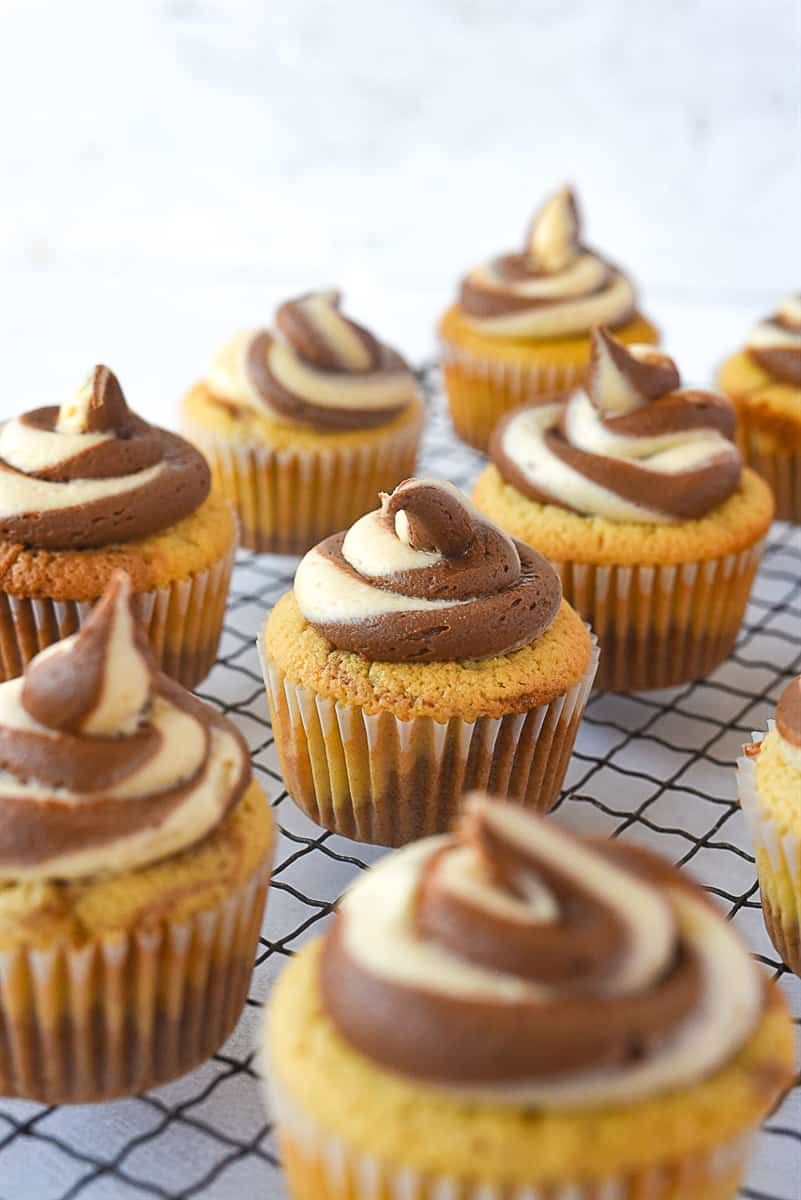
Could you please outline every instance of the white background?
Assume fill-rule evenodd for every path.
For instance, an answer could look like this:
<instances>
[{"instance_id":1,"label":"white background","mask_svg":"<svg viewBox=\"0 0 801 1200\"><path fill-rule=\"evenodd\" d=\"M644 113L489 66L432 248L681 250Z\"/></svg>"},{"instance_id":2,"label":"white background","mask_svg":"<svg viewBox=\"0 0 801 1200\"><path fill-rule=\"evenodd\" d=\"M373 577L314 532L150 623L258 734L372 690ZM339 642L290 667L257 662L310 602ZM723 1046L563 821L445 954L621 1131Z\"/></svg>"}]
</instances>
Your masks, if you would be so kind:
<instances>
[{"instance_id":1,"label":"white background","mask_svg":"<svg viewBox=\"0 0 801 1200\"><path fill-rule=\"evenodd\" d=\"M235 327L268 320L277 298L312 285L338 283L347 289L351 310L415 357L433 348L432 321L470 261L516 243L542 193L568 179L580 188L589 240L636 273L647 311L660 321L688 376L699 379L740 340L747 325L797 283L801 258L798 114L801 35L797 0L641 0L396 0L171 1L0 0L0 340L3 368L0 414L60 399L96 360L116 367L134 406L169 423L181 388L203 369L213 347Z\"/></svg>"}]
</instances>

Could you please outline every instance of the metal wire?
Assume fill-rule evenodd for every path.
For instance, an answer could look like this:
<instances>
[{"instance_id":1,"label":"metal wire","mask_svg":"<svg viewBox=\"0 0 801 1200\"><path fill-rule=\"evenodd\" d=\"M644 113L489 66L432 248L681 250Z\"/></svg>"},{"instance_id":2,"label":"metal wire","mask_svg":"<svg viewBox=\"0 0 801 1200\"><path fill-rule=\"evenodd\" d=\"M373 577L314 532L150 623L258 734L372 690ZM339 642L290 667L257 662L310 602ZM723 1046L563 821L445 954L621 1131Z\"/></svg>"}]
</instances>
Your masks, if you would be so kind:
<instances>
[{"instance_id":1,"label":"metal wire","mask_svg":"<svg viewBox=\"0 0 801 1200\"><path fill-rule=\"evenodd\" d=\"M266 995L285 958L320 927L348 880L382 853L318 830L287 798L278 768L254 639L271 605L291 584L295 560L240 554L218 664L199 694L237 722L252 746L255 772L271 799L281 830L271 893L249 999L241 1024L222 1052L190 1076L158 1091L110 1105L58 1109L25 1102L0 1102L0 1200L119 1200L147 1196L168 1200L243 1200L284 1197L277 1152L261 1098L256 1053ZM779 961L762 925L754 859L735 797L733 763L744 740L765 724L785 683L801 670L801 530L775 525L733 658L704 681L665 692L622 697L598 692L590 700L555 819L579 829L643 841L690 870L719 899L763 963L786 991L797 1024L801 1024L801 984ZM798 1200L801 1175L801 1087L797 1087L764 1127L744 1196L748 1200ZM445 476L464 486L472 482L484 460L455 441L439 402L436 369L431 365L420 372L433 408L420 472Z\"/></svg>"}]
</instances>

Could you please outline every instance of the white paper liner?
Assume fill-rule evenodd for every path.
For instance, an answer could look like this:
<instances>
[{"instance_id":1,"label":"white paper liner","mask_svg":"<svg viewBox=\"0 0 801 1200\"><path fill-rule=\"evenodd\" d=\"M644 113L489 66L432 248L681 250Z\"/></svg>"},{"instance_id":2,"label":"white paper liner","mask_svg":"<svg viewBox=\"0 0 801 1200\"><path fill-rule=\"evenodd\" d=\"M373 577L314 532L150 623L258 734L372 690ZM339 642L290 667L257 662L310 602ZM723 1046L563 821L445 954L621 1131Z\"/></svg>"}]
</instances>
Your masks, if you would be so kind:
<instances>
[{"instance_id":1,"label":"white paper liner","mask_svg":"<svg viewBox=\"0 0 801 1200\"><path fill-rule=\"evenodd\" d=\"M266 445L242 444L211 434L195 422L184 419L184 434L201 449L211 466L214 477L235 507L241 523L241 545L260 552L301 554L328 535L350 526L358 517L375 508L379 491L389 491L414 472L424 415L421 407L420 416L400 428L394 427L382 439L372 430L369 441L357 446L332 446L321 449L273 449Z\"/></svg>"},{"instance_id":2,"label":"white paper liner","mask_svg":"<svg viewBox=\"0 0 801 1200\"><path fill-rule=\"evenodd\" d=\"M158 589L134 594L134 605L163 670L191 690L206 677L214 663L221 633L235 553L235 545L208 568ZM92 601L61 601L44 598L19 597L0 591L0 682L20 675L27 663L44 648L76 632L85 622L100 596Z\"/></svg>"},{"instance_id":3,"label":"white paper liner","mask_svg":"<svg viewBox=\"0 0 801 1200\"><path fill-rule=\"evenodd\" d=\"M478 788L546 813L558 799L579 724L596 673L600 651L593 633L590 665L580 680L555 700L522 713L470 721L455 717L445 724L428 717L400 720L387 711L370 716L360 706L327 698L293 682L267 654L261 637L259 647L277 749L288 794L319 825L359 841L395 846L449 829L464 792Z\"/></svg>"},{"instance_id":4,"label":"white paper liner","mask_svg":"<svg viewBox=\"0 0 801 1200\"><path fill-rule=\"evenodd\" d=\"M564 596L595 631L603 651L595 687L618 691L647 690L672 686L707 675L730 654L736 640L765 544L763 540L738 552L710 560L673 565L629 566L551 562L561 578Z\"/></svg>"},{"instance_id":5,"label":"white paper liner","mask_svg":"<svg viewBox=\"0 0 801 1200\"><path fill-rule=\"evenodd\" d=\"M269 860L225 901L185 922L151 924L77 947L62 943L49 949L22 948L0 952L0 1095L34 1099L48 1104L86 1102L133 1094L183 1075L216 1052L232 1031L246 1002L269 880Z\"/></svg>"},{"instance_id":6,"label":"white paper liner","mask_svg":"<svg viewBox=\"0 0 801 1200\"><path fill-rule=\"evenodd\" d=\"M756 857L762 895L763 910L766 926L777 950L786 964L797 974L801 975L801 836L791 831L783 832L777 825L768 806L761 799L756 780L756 758L745 755L737 759L737 783L738 799L748 825ZM778 906L777 889L766 875L760 855L766 856L772 871L778 875L786 874L794 885L793 907ZM754 732L751 740L759 744L767 734ZM775 721L768 722L768 731L773 730Z\"/></svg>"},{"instance_id":7,"label":"white paper liner","mask_svg":"<svg viewBox=\"0 0 801 1200\"><path fill-rule=\"evenodd\" d=\"M525 1184L495 1182L482 1178L467 1179L419 1171L411 1166L386 1163L376 1156L350 1147L343 1139L324 1130L289 1097L286 1089L268 1072L268 1104L275 1119L287 1166L290 1200L699 1200L732 1200L747 1162L755 1131L750 1130L733 1141L673 1162L657 1164L618 1176L587 1180L566 1178ZM289 1139L302 1155L316 1183L325 1189L313 1195L297 1178L287 1144Z\"/></svg>"}]
</instances>

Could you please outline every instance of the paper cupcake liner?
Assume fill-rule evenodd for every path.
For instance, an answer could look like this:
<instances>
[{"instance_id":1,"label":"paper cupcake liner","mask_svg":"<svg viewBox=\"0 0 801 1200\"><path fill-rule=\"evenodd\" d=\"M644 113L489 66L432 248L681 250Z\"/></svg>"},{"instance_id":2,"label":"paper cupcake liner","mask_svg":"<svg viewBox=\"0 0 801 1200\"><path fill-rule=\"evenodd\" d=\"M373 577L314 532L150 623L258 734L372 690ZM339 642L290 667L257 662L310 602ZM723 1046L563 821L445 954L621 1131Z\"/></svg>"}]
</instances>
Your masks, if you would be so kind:
<instances>
[{"instance_id":1,"label":"paper cupcake liner","mask_svg":"<svg viewBox=\"0 0 801 1200\"><path fill-rule=\"evenodd\" d=\"M547 812L557 800L598 663L597 641L593 638L591 662L582 679L550 703L499 718L482 717L472 722L456 717L445 723L426 717L401 720L386 712L369 716L360 706L326 698L290 680L259 643L274 735L286 789L296 804L317 824L354 840L395 847L449 829L464 793L477 787L540 812Z\"/></svg>"},{"instance_id":2,"label":"paper cupcake liner","mask_svg":"<svg viewBox=\"0 0 801 1200\"><path fill-rule=\"evenodd\" d=\"M152 923L79 946L57 945L49 949L21 948L0 953L0 1095L37 1100L46 1104L92 1102L142 1092L190 1071L217 1051L236 1025L247 997L269 880L269 863L265 863L227 900L185 922Z\"/></svg>"},{"instance_id":3,"label":"paper cupcake liner","mask_svg":"<svg viewBox=\"0 0 801 1200\"><path fill-rule=\"evenodd\" d=\"M300 555L327 536L348 526L376 506L379 490L390 490L414 472L423 419L422 410L419 418L379 439L372 430L370 440L358 446L274 450L266 446L244 445L213 435L193 422L185 422L184 433L201 449L211 466L213 477L236 509L241 525L240 544L254 551Z\"/></svg>"},{"instance_id":4,"label":"paper cupcake liner","mask_svg":"<svg viewBox=\"0 0 801 1200\"><path fill-rule=\"evenodd\" d=\"M783 962L801 978L801 836L792 832L782 832L777 826L768 808L761 799L756 782L756 759L746 756L737 759L737 778L738 798L749 828L755 853L762 900L763 915L767 931ZM761 742L765 734L753 733L753 742Z\"/></svg>"},{"instance_id":5,"label":"paper cupcake liner","mask_svg":"<svg viewBox=\"0 0 801 1200\"><path fill-rule=\"evenodd\" d=\"M745 406L738 406L738 445L747 464L767 482L774 494L776 506L775 518L801 524L801 449L795 449L783 442L780 429L774 436L771 430L768 417L750 414Z\"/></svg>"},{"instance_id":6,"label":"paper cupcake liner","mask_svg":"<svg viewBox=\"0 0 801 1200\"><path fill-rule=\"evenodd\" d=\"M235 551L233 546L223 557L204 570L160 588L135 594L134 603L163 671L191 690L208 675L214 663L221 634ZM19 597L0 591L0 682L19 676L29 661L44 648L76 632L86 620L100 595L93 601L59 601L46 598Z\"/></svg>"},{"instance_id":7,"label":"paper cupcake liner","mask_svg":"<svg viewBox=\"0 0 801 1200\"><path fill-rule=\"evenodd\" d=\"M732 653L764 547L764 540L737 553L706 561L667 566L607 566L579 563L553 563L561 578L565 598L592 627L603 649L595 688L617 691L649 690L677 685L705 676Z\"/></svg>"},{"instance_id":8,"label":"paper cupcake liner","mask_svg":"<svg viewBox=\"0 0 801 1200\"><path fill-rule=\"evenodd\" d=\"M505 414L519 405L535 401L550 402L573 388L580 381L586 364L582 362L569 363L529 364L505 362L470 353L445 340L441 345L443 376L452 422L457 435L471 446L482 451L487 450L492 431Z\"/></svg>"},{"instance_id":9,"label":"paper cupcake liner","mask_svg":"<svg viewBox=\"0 0 801 1200\"><path fill-rule=\"evenodd\" d=\"M423 1172L411 1166L386 1163L377 1156L354 1148L342 1139L325 1131L287 1096L286 1089L270 1079L268 1101L277 1125L290 1200L733 1200L746 1166L755 1131L751 1130L734 1141L683 1158L597 1179L558 1178L544 1182L538 1179L526 1184L493 1181L484 1176L469 1178Z\"/></svg>"}]
</instances>

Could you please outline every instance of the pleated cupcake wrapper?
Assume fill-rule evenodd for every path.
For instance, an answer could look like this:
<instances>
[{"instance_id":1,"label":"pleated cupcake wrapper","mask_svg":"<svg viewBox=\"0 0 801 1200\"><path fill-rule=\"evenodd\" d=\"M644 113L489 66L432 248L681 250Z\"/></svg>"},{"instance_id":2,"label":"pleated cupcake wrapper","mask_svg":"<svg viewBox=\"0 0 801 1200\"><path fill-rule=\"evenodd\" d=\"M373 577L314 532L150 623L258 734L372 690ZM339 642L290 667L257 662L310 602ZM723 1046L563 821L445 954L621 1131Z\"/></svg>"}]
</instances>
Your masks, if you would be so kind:
<instances>
[{"instance_id":1,"label":"pleated cupcake wrapper","mask_svg":"<svg viewBox=\"0 0 801 1200\"><path fill-rule=\"evenodd\" d=\"M801 976L801 838L797 833L781 831L760 796L756 780L756 759L744 756L737 760L737 778L738 798L749 828L756 857L762 897L763 914L769 935L782 959L795 974ZM779 889L779 880L783 875L791 883L789 901L785 889ZM755 732L752 736L754 742L761 742L765 734ZM769 729L773 728L775 722L769 721Z\"/></svg>"},{"instance_id":2,"label":"pleated cupcake wrapper","mask_svg":"<svg viewBox=\"0 0 801 1200\"><path fill-rule=\"evenodd\" d=\"M402 721L388 712L369 715L360 706L326 698L290 680L259 644L276 745L288 793L299 807L321 826L359 841L394 846L449 829L464 792L479 787L541 812L547 812L557 800L598 663L597 641L593 636L591 663L580 681L552 701L521 713L469 721L456 717L444 724L426 716Z\"/></svg>"},{"instance_id":3,"label":"pleated cupcake wrapper","mask_svg":"<svg viewBox=\"0 0 801 1200\"><path fill-rule=\"evenodd\" d=\"M220 638L235 553L234 546L224 556L204 570L160 588L135 594L134 604L163 670L186 687L192 689L207 676L214 663ZM0 591L0 681L20 675L28 661L46 647L74 633L85 623L96 601L63 601L35 597L18 597Z\"/></svg>"},{"instance_id":4,"label":"pleated cupcake wrapper","mask_svg":"<svg viewBox=\"0 0 801 1200\"><path fill-rule=\"evenodd\" d=\"M291 1200L733 1200L746 1165L755 1131L750 1130L732 1142L667 1163L662 1163L618 1175L589 1180L564 1178L526 1184L495 1182L484 1177L466 1178L420 1171L413 1167L383 1162L378 1156L355 1149L341 1138L326 1132L300 1108L273 1076L270 1080L268 1101L276 1122Z\"/></svg>"},{"instance_id":5,"label":"pleated cupcake wrapper","mask_svg":"<svg viewBox=\"0 0 801 1200\"><path fill-rule=\"evenodd\" d=\"M561 578L565 597L592 627L603 649L595 686L600 689L627 691L668 687L705 676L730 654L741 624L764 546L764 540L737 553L705 561L668 566L608 566L578 563L553 563Z\"/></svg>"},{"instance_id":6,"label":"pleated cupcake wrapper","mask_svg":"<svg viewBox=\"0 0 801 1200\"><path fill-rule=\"evenodd\" d=\"M441 343L443 373L452 422L459 437L477 449L486 451L492 431L503 416L512 409L527 402L552 400L575 387L582 379L585 363L514 363L473 354L447 341Z\"/></svg>"},{"instance_id":7,"label":"pleated cupcake wrapper","mask_svg":"<svg viewBox=\"0 0 801 1200\"><path fill-rule=\"evenodd\" d=\"M801 523L801 447L797 436L792 444L786 435L787 422L764 411L751 411L747 403L736 404L738 418L737 443L745 460L770 486L775 498L775 518Z\"/></svg>"},{"instance_id":8,"label":"pleated cupcake wrapper","mask_svg":"<svg viewBox=\"0 0 801 1200\"><path fill-rule=\"evenodd\" d=\"M246 1001L269 880L269 863L265 863L229 899L187 921L149 925L80 946L58 945L46 950L23 948L0 952L0 1094L53 1103L91 1102L141 1092L188 1072L216 1052L234 1028Z\"/></svg>"},{"instance_id":9,"label":"pleated cupcake wrapper","mask_svg":"<svg viewBox=\"0 0 801 1200\"><path fill-rule=\"evenodd\" d=\"M376 507L379 490L390 491L403 479L413 474L422 427L422 417L379 438L372 430L370 441L358 446L333 446L319 450L306 448L275 450L265 446L239 444L211 434L193 422L185 422L184 433L203 451L211 466L213 475L236 508L241 524L241 544L250 549L263 552L302 554L326 536L350 526L356 519Z\"/></svg>"}]
</instances>

